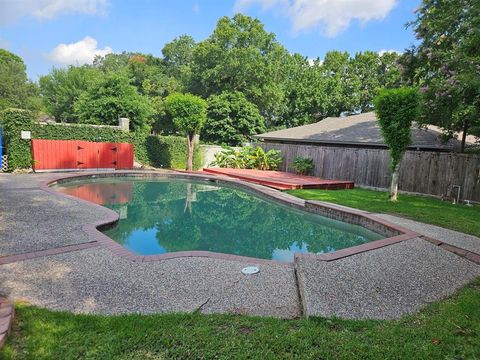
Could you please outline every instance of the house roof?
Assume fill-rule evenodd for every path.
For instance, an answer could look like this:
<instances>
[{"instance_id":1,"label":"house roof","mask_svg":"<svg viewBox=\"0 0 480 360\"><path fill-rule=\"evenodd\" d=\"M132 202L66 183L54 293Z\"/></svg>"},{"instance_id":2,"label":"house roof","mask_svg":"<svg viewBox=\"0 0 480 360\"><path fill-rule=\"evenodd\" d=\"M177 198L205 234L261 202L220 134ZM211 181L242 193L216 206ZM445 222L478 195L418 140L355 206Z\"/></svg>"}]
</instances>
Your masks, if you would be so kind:
<instances>
[{"instance_id":1,"label":"house roof","mask_svg":"<svg viewBox=\"0 0 480 360\"><path fill-rule=\"evenodd\" d=\"M297 127L260 134L254 137L268 141L298 142L331 144L344 145L357 145L386 147L374 112L370 112L346 117L332 117L326 118L316 123ZM411 148L435 149L440 150L452 150L460 147L460 143L457 139L453 139L446 143L441 142L441 129L432 126L422 129L415 125L412 125L412 143Z\"/></svg>"}]
</instances>

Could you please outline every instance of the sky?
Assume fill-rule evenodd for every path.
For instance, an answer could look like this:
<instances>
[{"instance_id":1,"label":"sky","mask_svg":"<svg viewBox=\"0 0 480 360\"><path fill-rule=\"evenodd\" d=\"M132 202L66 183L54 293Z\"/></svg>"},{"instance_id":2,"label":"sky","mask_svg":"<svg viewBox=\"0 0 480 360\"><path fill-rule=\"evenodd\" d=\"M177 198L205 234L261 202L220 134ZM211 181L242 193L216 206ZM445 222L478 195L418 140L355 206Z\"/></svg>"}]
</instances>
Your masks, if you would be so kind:
<instances>
[{"instance_id":1,"label":"sky","mask_svg":"<svg viewBox=\"0 0 480 360\"><path fill-rule=\"evenodd\" d=\"M29 77L34 81L54 67L91 63L94 56L123 51L141 52L159 56L164 45L182 34L188 34L198 41L204 40L212 33L218 19L223 16L232 16L238 12L260 19L267 31L275 33L279 41L292 53L296 52L313 59L323 58L326 52L333 50L347 51L351 53L368 50L401 52L416 42L411 29L404 26L414 18L414 11L421 0L173 0L0 0L0 46L22 57L26 64Z\"/></svg>"}]
</instances>

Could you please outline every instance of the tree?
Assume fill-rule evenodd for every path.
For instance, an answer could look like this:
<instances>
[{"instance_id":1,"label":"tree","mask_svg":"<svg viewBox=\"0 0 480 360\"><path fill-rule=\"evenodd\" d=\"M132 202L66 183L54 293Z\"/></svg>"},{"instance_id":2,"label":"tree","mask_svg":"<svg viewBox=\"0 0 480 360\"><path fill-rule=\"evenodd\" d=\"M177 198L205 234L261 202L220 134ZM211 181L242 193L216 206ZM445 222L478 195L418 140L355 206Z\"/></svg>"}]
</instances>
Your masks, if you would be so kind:
<instances>
[{"instance_id":1,"label":"tree","mask_svg":"<svg viewBox=\"0 0 480 360\"><path fill-rule=\"evenodd\" d=\"M26 67L22 59L18 56L4 49L0 49L0 110L8 108L20 108L37 111L41 108L40 100L38 96L38 87L34 84L27 80Z\"/></svg>"},{"instance_id":2,"label":"tree","mask_svg":"<svg viewBox=\"0 0 480 360\"><path fill-rule=\"evenodd\" d=\"M380 88L397 88L401 86L401 74L400 69L401 67L399 63L400 57L399 53L393 52L386 52L379 56L380 63L377 71L379 79Z\"/></svg>"},{"instance_id":3,"label":"tree","mask_svg":"<svg viewBox=\"0 0 480 360\"><path fill-rule=\"evenodd\" d=\"M54 68L47 76L42 76L39 80L41 94L48 113L55 117L55 121L75 123L80 121L74 109L74 105L82 93L86 91L92 83L102 75L99 70L86 66L77 67L71 66L65 69L59 68Z\"/></svg>"},{"instance_id":4,"label":"tree","mask_svg":"<svg viewBox=\"0 0 480 360\"><path fill-rule=\"evenodd\" d=\"M319 59L312 62L307 58L298 54L294 54L289 57L289 61L285 68L286 78L284 83L285 99L285 109L281 121L281 125L288 127L293 127L307 124L318 121L328 116L327 111L329 99L329 95L325 90L327 83L326 78L323 73L322 65ZM280 124L280 119L276 124Z\"/></svg>"},{"instance_id":5,"label":"tree","mask_svg":"<svg viewBox=\"0 0 480 360\"><path fill-rule=\"evenodd\" d=\"M353 79L350 62L350 56L348 52L330 51L325 56L321 69L326 82L325 87L325 93L328 94L328 100L326 104L326 116L333 116L337 117L344 113L353 113L358 105L358 101L354 95L355 91L358 86Z\"/></svg>"},{"instance_id":6,"label":"tree","mask_svg":"<svg viewBox=\"0 0 480 360\"><path fill-rule=\"evenodd\" d=\"M129 77L131 85L135 86L140 94L152 97L163 97L172 92L178 91L180 87L179 81L168 75L166 67L164 64L163 59L146 54L127 52L107 54L105 57L97 56L94 61L93 67L98 69L105 73L114 72L123 72Z\"/></svg>"},{"instance_id":7,"label":"tree","mask_svg":"<svg viewBox=\"0 0 480 360\"><path fill-rule=\"evenodd\" d=\"M111 72L104 75L97 79L89 85L88 89L81 94L74 105L74 110L75 114L78 118L79 122L86 123L112 125L117 125L119 117L129 117L133 131L145 128L150 125L153 109L149 98L138 93L136 87L130 84L128 76L124 72L116 73Z\"/></svg>"},{"instance_id":8,"label":"tree","mask_svg":"<svg viewBox=\"0 0 480 360\"><path fill-rule=\"evenodd\" d=\"M269 125L275 125L281 113L284 95L282 84L285 77L284 67L288 58L288 51L275 39L275 35L266 31L260 21L241 14L236 14L233 18L223 17L219 20L213 33L208 39L197 44L193 52L192 83L191 91L204 97L228 91L241 91L249 101L255 104Z\"/></svg>"},{"instance_id":9,"label":"tree","mask_svg":"<svg viewBox=\"0 0 480 360\"><path fill-rule=\"evenodd\" d=\"M398 194L399 165L405 151L411 143L411 128L412 122L416 121L420 112L420 97L417 89L405 87L397 89L387 89L381 90L375 100L375 110L384 140L389 149L391 161L390 165L392 173L390 192L390 199L396 202Z\"/></svg>"},{"instance_id":10,"label":"tree","mask_svg":"<svg viewBox=\"0 0 480 360\"><path fill-rule=\"evenodd\" d=\"M218 144L234 146L241 145L245 142L251 139L252 135L260 133L265 131L264 119L260 114L257 107L253 104L249 102L241 92L224 92L219 95L213 95L208 98L207 118L204 126L202 130L202 138L207 141Z\"/></svg>"},{"instance_id":11,"label":"tree","mask_svg":"<svg viewBox=\"0 0 480 360\"><path fill-rule=\"evenodd\" d=\"M167 112L172 116L173 122L177 128L185 134L187 139L188 151L187 164L186 169L191 172L193 168L193 157L195 136L200 133L201 130L206 118L206 109L207 105L205 101L199 97L191 94L184 94L176 93L168 96L165 100L165 107Z\"/></svg>"},{"instance_id":12,"label":"tree","mask_svg":"<svg viewBox=\"0 0 480 360\"><path fill-rule=\"evenodd\" d=\"M162 50L163 58L168 74L179 81L184 90L188 90L191 84L192 69L193 61L193 52L196 45L195 41L191 36L183 35L166 44Z\"/></svg>"},{"instance_id":13,"label":"tree","mask_svg":"<svg viewBox=\"0 0 480 360\"><path fill-rule=\"evenodd\" d=\"M402 62L405 67L404 74L410 82L420 86L424 96L424 104L421 122L441 126L449 136L458 131L463 131L461 151L465 150L465 141L467 134L473 133L474 129L480 127L480 2L468 0L449 1L423 0L416 13L418 17L409 25L413 26L420 44L406 52Z\"/></svg>"}]
</instances>

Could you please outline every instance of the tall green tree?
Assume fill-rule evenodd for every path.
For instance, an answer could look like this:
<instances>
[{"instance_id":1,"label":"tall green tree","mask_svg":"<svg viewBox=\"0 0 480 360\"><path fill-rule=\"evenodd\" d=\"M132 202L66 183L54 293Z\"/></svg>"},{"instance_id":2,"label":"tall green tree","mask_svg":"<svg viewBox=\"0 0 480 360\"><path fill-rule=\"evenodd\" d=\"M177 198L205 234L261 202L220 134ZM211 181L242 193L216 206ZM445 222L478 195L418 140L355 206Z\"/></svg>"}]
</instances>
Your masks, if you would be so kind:
<instances>
[{"instance_id":1,"label":"tall green tree","mask_svg":"<svg viewBox=\"0 0 480 360\"><path fill-rule=\"evenodd\" d=\"M299 54L294 54L290 56L288 64L285 67L286 78L284 83L285 99L285 109L282 117L282 121L281 125L288 127L293 127L316 122L328 116L329 102L329 95L326 90L327 81L323 71L322 64L319 59L312 61L305 57Z\"/></svg>"},{"instance_id":2,"label":"tall green tree","mask_svg":"<svg viewBox=\"0 0 480 360\"><path fill-rule=\"evenodd\" d=\"M254 135L265 131L264 119L260 114L257 107L248 101L242 92L224 92L219 95L213 95L208 98L207 118L204 126L202 130L202 137L205 141L217 144L235 146L240 145L252 139L252 135Z\"/></svg>"},{"instance_id":3,"label":"tall green tree","mask_svg":"<svg viewBox=\"0 0 480 360\"><path fill-rule=\"evenodd\" d=\"M192 85L192 91L204 97L214 94L219 94L224 91L241 91L249 101L255 104L270 125L276 123L283 107L283 80L285 75L283 67L287 60L288 53L284 47L278 43L274 34L266 31L260 21L241 14L237 14L232 18L224 17L219 20L213 33L208 39L197 44L193 52Z\"/></svg>"},{"instance_id":4,"label":"tall green tree","mask_svg":"<svg viewBox=\"0 0 480 360\"><path fill-rule=\"evenodd\" d=\"M26 67L22 59L18 56L4 49L0 49L0 110L8 108L19 108L37 111L41 109L41 102L38 96L38 87L33 83L28 80L26 72Z\"/></svg>"},{"instance_id":5,"label":"tall green tree","mask_svg":"<svg viewBox=\"0 0 480 360\"><path fill-rule=\"evenodd\" d=\"M114 72L123 72L128 76L132 85L136 86L139 93L153 97L164 97L171 93L179 90L180 86L179 81L168 75L167 70L162 59L148 54L127 52L109 54L104 57L97 56L94 61L93 67L98 69L105 73Z\"/></svg>"},{"instance_id":6,"label":"tall green tree","mask_svg":"<svg viewBox=\"0 0 480 360\"><path fill-rule=\"evenodd\" d=\"M331 51L326 54L323 62L318 59L312 61L298 54L291 55L288 63L285 67L286 78L284 83L286 108L283 118L283 125L288 127L306 124L318 121L326 117L344 114L369 111L373 110L373 100L381 87L399 87L399 67L397 63L398 55L394 53L386 53L381 56L374 52L369 51L358 53L352 58L347 52Z\"/></svg>"},{"instance_id":7,"label":"tall green tree","mask_svg":"<svg viewBox=\"0 0 480 360\"><path fill-rule=\"evenodd\" d=\"M411 24L420 42L419 45L407 51L403 59L403 64L406 68L404 73L412 83L420 85L424 96L424 103L421 121L427 124L434 124L440 126L451 136L456 132L463 131L462 145L461 150L465 149L466 134L473 133L480 128L480 1L463 0L453 1L423 0L416 12L416 18Z\"/></svg>"},{"instance_id":8,"label":"tall green tree","mask_svg":"<svg viewBox=\"0 0 480 360\"><path fill-rule=\"evenodd\" d=\"M193 54L196 44L195 40L191 36L183 35L166 44L162 50L163 58L168 75L178 80L181 85L183 90L189 90L191 85L193 58Z\"/></svg>"},{"instance_id":9,"label":"tall green tree","mask_svg":"<svg viewBox=\"0 0 480 360\"><path fill-rule=\"evenodd\" d=\"M149 98L138 93L136 87L130 84L130 80L126 74L122 72L116 73L110 72L92 82L89 86L86 91L82 92L74 105L74 111L79 122L86 123L112 125L118 124L118 117L128 117L133 130L139 130L147 128L150 124L152 119L153 108Z\"/></svg>"},{"instance_id":10,"label":"tall green tree","mask_svg":"<svg viewBox=\"0 0 480 360\"><path fill-rule=\"evenodd\" d=\"M380 88L399 88L402 84L401 78L401 74L400 55L396 52L386 52L379 56L380 62L377 71L377 75L379 78Z\"/></svg>"},{"instance_id":11,"label":"tall green tree","mask_svg":"<svg viewBox=\"0 0 480 360\"><path fill-rule=\"evenodd\" d=\"M339 116L343 113L351 113L355 111L358 105L357 99L354 95L356 90L359 86L356 82L352 70L350 56L347 52L331 51L326 54L322 66L322 72L326 82L325 91L328 95L328 100L326 104L326 112L327 116Z\"/></svg>"},{"instance_id":12,"label":"tall green tree","mask_svg":"<svg viewBox=\"0 0 480 360\"><path fill-rule=\"evenodd\" d=\"M189 172L193 170L193 157L195 142L195 136L199 134L204 124L206 117L206 101L199 97L191 94L184 94L176 93L168 96L165 100L165 106L166 110L171 116L176 127L186 135L188 147L187 165L186 168Z\"/></svg>"},{"instance_id":13,"label":"tall green tree","mask_svg":"<svg viewBox=\"0 0 480 360\"><path fill-rule=\"evenodd\" d=\"M411 145L411 128L412 122L416 121L420 113L420 97L417 89L405 87L397 89L387 89L381 90L375 100L375 110L385 143L388 147L391 160L390 166L392 173L390 193L390 199L396 202L398 194L399 165L408 146Z\"/></svg>"}]
</instances>

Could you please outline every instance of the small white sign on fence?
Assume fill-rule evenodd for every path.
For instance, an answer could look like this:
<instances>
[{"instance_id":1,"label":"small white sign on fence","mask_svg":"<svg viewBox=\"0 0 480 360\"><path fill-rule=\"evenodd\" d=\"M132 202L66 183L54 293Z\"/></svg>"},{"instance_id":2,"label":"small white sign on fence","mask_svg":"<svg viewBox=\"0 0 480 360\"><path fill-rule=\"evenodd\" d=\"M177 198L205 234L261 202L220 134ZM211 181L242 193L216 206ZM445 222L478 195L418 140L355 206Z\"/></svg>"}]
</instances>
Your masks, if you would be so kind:
<instances>
[{"instance_id":1,"label":"small white sign on fence","mask_svg":"<svg viewBox=\"0 0 480 360\"><path fill-rule=\"evenodd\" d=\"M31 132L29 131L21 131L21 139L31 139Z\"/></svg>"}]
</instances>

